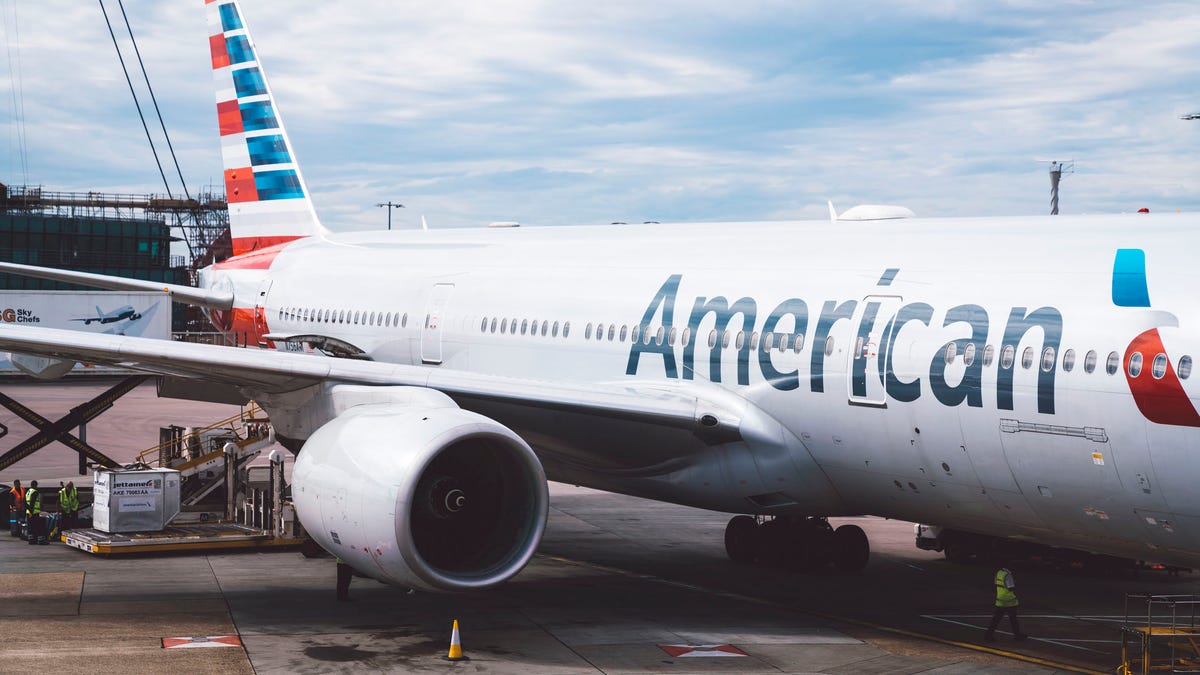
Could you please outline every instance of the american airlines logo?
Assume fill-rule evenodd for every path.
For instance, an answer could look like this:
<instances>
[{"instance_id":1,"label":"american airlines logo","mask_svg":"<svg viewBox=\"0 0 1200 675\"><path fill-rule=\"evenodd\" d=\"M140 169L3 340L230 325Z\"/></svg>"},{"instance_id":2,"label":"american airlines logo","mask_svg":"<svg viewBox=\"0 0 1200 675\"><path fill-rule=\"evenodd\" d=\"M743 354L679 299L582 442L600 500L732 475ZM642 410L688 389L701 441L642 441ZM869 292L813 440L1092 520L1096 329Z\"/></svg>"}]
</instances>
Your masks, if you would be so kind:
<instances>
[{"instance_id":1,"label":"american airlines logo","mask_svg":"<svg viewBox=\"0 0 1200 675\"><path fill-rule=\"evenodd\" d=\"M813 393L826 391L826 369L836 360L838 373L847 355L827 347L839 322L849 322L853 344L848 346L848 400L853 403L882 405L885 400L911 402L930 394L945 406L984 407L984 368L997 361L994 397L997 410L1013 410L1016 365L1035 371L1037 413L1055 414L1055 382L1063 325L1062 313L1055 307L1012 306L1005 311L998 349L987 344L993 318L982 305L960 304L941 312L925 302L904 302L897 296L868 296L860 300L827 300L812 306L802 298L785 298L761 318L758 300L747 296L731 301L723 296L695 296L688 311L678 298L683 275L673 274L663 283L645 309L638 332L644 339L635 339L630 347L626 375L637 375L644 357L662 361L663 373L667 378L722 380L730 332L740 331L736 347L736 383L748 387L754 368L770 386L780 391L798 390L805 382L794 360L789 368L776 361L784 351L772 349L768 336L782 333L808 342L807 386ZM1164 424L1200 426L1200 418L1169 363L1162 374L1142 377L1134 371L1125 373L1137 405L1148 420ZM928 367L918 372L897 373L896 358L912 358L913 338L903 340L904 349L895 349L902 332L911 325L924 327L926 335L918 344L927 351ZM1148 358L1164 358L1165 349L1155 329L1138 336L1131 342L1122 362L1128 361L1138 349ZM650 334L655 324L669 328L687 326L679 349L674 340L652 339ZM712 326L706 356L697 366L696 353L701 325ZM886 271L879 285L887 286L897 270ZM941 346L928 332L948 334ZM675 318L687 310L686 324ZM1025 339L1026 350L1018 356L1017 350Z\"/></svg>"}]
</instances>

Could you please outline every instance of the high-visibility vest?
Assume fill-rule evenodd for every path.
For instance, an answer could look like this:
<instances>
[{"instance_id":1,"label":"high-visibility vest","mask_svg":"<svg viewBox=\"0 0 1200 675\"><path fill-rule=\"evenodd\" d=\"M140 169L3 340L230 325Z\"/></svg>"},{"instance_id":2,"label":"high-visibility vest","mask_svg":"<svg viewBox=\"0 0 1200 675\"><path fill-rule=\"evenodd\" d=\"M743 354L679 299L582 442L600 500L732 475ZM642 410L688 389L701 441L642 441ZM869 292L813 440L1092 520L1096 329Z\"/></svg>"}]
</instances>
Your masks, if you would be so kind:
<instances>
[{"instance_id":1,"label":"high-visibility vest","mask_svg":"<svg viewBox=\"0 0 1200 675\"><path fill-rule=\"evenodd\" d=\"M25 505L25 488L14 487L10 489L11 499L11 503L12 507L18 510L23 510Z\"/></svg>"},{"instance_id":2,"label":"high-visibility vest","mask_svg":"<svg viewBox=\"0 0 1200 675\"><path fill-rule=\"evenodd\" d=\"M998 607L1014 607L1018 605L1018 600L1014 591L1015 585L1010 571L1005 567L996 572L994 580L996 591L996 596L995 605Z\"/></svg>"},{"instance_id":3,"label":"high-visibility vest","mask_svg":"<svg viewBox=\"0 0 1200 675\"><path fill-rule=\"evenodd\" d=\"M30 488L26 493L27 515L38 515L41 511L41 497L38 490L34 488Z\"/></svg>"},{"instance_id":4,"label":"high-visibility vest","mask_svg":"<svg viewBox=\"0 0 1200 675\"><path fill-rule=\"evenodd\" d=\"M59 492L59 507L61 512L66 513L73 513L79 511L79 506L77 489L64 487Z\"/></svg>"}]
</instances>

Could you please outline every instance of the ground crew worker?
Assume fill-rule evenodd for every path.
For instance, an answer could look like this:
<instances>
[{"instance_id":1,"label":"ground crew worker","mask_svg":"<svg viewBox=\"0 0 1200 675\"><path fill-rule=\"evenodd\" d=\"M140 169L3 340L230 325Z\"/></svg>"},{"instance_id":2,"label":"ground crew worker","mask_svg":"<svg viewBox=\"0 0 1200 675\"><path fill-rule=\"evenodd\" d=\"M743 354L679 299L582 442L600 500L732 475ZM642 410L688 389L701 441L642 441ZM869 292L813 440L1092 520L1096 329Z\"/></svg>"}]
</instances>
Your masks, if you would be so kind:
<instances>
[{"instance_id":1,"label":"ground crew worker","mask_svg":"<svg viewBox=\"0 0 1200 675\"><path fill-rule=\"evenodd\" d=\"M79 509L78 493L72 481L69 481L59 492L59 509L61 516L59 527L60 532L76 527L77 516Z\"/></svg>"},{"instance_id":2,"label":"ground crew worker","mask_svg":"<svg viewBox=\"0 0 1200 675\"><path fill-rule=\"evenodd\" d=\"M994 585L996 590L995 607L991 621L985 635L985 639L990 642L995 640L994 633L1004 615L1009 617L1014 640L1023 640L1028 636L1020 631L1017 616L1018 599L1015 593L1015 581L1010 570L1005 567L997 571L994 576Z\"/></svg>"},{"instance_id":3,"label":"ground crew worker","mask_svg":"<svg viewBox=\"0 0 1200 675\"><path fill-rule=\"evenodd\" d=\"M21 524L25 522L25 490L22 488L19 480L14 480L10 493L10 535L19 537Z\"/></svg>"},{"instance_id":4,"label":"ground crew worker","mask_svg":"<svg viewBox=\"0 0 1200 675\"><path fill-rule=\"evenodd\" d=\"M30 487L26 492L25 499L29 538L29 544L49 544L43 527L44 521L42 517L42 501L40 493L37 489L37 480L30 482Z\"/></svg>"},{"instance_id":5,"label":"ground crew worker","mask_svg":"<svg viewBox=\"0 0 1200 675\"><path fill-rule=\"evenodd\" d=\"M350 600L348 593L353 573L352 567L347 564L339 557L336 558L337 572L337 601L346 601Z\"/></svg>"}]
</instances>

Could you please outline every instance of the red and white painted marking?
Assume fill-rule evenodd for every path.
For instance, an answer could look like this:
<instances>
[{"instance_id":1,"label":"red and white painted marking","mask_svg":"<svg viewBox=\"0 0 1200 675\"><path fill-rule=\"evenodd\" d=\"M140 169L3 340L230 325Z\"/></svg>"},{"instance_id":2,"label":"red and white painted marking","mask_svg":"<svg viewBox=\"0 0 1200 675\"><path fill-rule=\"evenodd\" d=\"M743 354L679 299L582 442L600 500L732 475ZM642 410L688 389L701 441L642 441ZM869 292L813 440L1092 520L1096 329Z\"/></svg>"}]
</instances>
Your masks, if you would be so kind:
<instances>
[{"instance_id":1,"label":"red and white painted marking","mask_svg":"<svg viewBox=\"0 0 1200 675\"><path fill-rule=\"evenodd\" d=\"M162 637L162 645L164 649L181 648L239 647L243 647L239 637L235 636L204 636L182 637Z\"/></svg>"},{"instance_id":2,"label":"red and white painted marking","mask_svg":"<svg viewBox=\"0 0 1200 675\"><path fill-rule=\"evenodd\" d=\"M747 653L732 645L724 644L722 645L659 645L657 646L671 656L680 658L693 657L747 657Z\"/></svg>"}]
</instances>

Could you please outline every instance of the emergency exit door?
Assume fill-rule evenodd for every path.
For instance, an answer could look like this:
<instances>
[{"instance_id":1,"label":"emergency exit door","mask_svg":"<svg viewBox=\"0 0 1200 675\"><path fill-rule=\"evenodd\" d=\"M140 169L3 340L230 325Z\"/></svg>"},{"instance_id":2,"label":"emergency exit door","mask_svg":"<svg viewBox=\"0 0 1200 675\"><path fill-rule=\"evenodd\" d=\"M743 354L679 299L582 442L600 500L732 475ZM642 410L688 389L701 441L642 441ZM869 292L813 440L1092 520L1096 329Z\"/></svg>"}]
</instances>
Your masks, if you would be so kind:
<instances>
[{"instance_id":1,"label":"emergency exit door","mask_svg":"<svg viewBox=\"0 0 1200 675\"><path fill-rule=\"evenodd\" d=\"M421 357L423 363L432 364L441 364L443 359L442 348L442 326L447 306L455 284L444 283L434 284L427 303L427 310L422 330L421 343Z\"/></svg>"}]
</instances>

